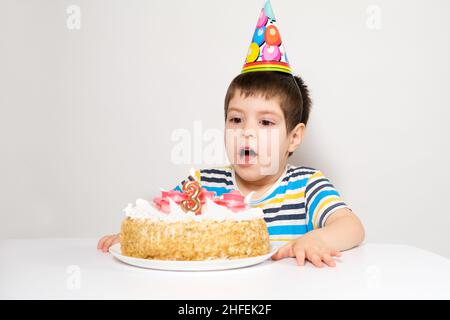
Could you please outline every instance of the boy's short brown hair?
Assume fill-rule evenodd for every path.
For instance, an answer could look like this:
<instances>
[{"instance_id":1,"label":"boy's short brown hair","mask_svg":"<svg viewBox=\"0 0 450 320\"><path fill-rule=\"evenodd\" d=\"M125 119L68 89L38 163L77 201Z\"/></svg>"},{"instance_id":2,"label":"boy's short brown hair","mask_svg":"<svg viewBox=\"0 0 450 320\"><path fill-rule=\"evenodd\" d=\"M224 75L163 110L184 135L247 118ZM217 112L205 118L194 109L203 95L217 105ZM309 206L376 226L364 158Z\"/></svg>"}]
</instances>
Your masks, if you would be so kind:
<instances>
[{"instance_id":1,"label":"boy's short brown hair","mask_svg":"<svg viewBox=\"0 0 450 320\"><path fill-rule=\"evenodd\" d=\"M287 132L289 133L300 123L307 124L311 107L311 100L308 88L300 77L281 72L273 71L260 71L256 72L250 72L241 74L234 78L228 88L225 98L225 118L226 120L229 103L238 89L245 98L251 96L260 95L267 99L278 98L286 121ZM301 96L299 92L300 87ZM294 82L294 78L297 83Z\"/></svg>"}]
</instances>

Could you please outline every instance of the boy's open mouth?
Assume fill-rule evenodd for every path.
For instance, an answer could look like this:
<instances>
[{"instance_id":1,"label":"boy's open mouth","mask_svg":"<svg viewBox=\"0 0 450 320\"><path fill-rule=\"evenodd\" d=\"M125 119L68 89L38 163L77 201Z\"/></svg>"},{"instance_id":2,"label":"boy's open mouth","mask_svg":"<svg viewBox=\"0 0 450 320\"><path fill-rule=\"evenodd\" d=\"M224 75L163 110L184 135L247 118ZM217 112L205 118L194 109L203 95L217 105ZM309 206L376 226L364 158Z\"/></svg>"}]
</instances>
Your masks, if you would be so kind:
<instances>
[{"instance_id":1,"label":"boy's open mouth","mask_svg":"<svg viewBox=\"0 0 450 320\"><path fill-rule=\"evenodd\" d=\"M241 161L241 163L246 164L252 164L256 163L255 158L256 160L257 154L252 148L248 147L243 147L242 149L241 147L239 154Z\"/></svg>"}]
</instances>

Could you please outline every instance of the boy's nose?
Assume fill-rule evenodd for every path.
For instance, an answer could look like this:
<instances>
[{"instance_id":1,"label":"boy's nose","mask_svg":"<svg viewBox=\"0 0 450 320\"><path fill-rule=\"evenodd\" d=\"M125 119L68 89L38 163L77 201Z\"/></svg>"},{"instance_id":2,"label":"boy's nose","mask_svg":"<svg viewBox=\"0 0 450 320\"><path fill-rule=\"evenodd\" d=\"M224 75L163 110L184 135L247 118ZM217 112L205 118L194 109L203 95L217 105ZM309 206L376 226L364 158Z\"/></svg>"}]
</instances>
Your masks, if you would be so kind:
<instances>
[{"instance_id":1,"label":"boy's nose","mask_svg":"<svg viewBox=\"0 0 450 320\"><path fill-rule=\"evenodd\" d=\"M254 129L250 128L246 129L247 128L244 128L243 133L243 137L254 137L252 138L256 137L256 133Z\"/></svg>"},{"instance_id":2,"label":"boy's nose","mask_svg":"<svg viewBox=\"0 0 450 320\"><path fill-rule=\"evenodd\" d=\"M254 119L250 119L244 123L242 136L245 137L256 137L257 122L256 124L253 120Z\"/></svg>"}]
</instances>

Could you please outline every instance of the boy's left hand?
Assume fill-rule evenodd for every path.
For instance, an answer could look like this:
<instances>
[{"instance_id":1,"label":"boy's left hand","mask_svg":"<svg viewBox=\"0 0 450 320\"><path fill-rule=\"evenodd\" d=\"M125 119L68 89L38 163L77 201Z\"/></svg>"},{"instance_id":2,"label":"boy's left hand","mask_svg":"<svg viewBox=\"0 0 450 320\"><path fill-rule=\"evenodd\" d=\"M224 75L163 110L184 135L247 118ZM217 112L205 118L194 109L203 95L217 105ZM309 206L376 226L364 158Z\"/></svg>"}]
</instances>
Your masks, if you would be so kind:
<instances>
[{"instance_id":1,"label":"boy's left hand","mask_svg":"<svg viewBox=\"0 0 450 320\"><path fill-rule=\"evenodd\" d=\"M325 265L335 268L336 264L333 257L339 257L342 255L339 251L329 247L313 232L310 232L280 248L272 258L274 260L278 260L289 257L295 257L298 265L304 265L307 259L317 267L321 268Z\"/></svg>"}]
</instances>

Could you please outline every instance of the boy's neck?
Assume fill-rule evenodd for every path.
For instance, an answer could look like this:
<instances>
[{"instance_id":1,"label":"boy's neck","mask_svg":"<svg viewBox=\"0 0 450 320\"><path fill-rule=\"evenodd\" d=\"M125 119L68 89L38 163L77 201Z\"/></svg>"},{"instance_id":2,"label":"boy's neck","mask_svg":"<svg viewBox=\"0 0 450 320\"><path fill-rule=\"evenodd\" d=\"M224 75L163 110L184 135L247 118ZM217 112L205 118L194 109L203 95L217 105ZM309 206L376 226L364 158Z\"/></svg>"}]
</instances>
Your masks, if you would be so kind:
<instances>
[{"instance_id":1,"label":"boy's neck","mask_svg":"<svg viewBox=\"0 0 450 320\"><path fill-rule=\"evenodd\" d=\"M237 185L238 189L244 194L244 196L248 195L250 192L254 191L255 193L252 198L257 199L264 195L278 180L284 172L287 164L285 164L279 167L278 172L273 175L267 175L259 180L255 181L248 181L241 179L241 177L237 175L235 170L235 178Z\"/></svg>"}]
</instances>

